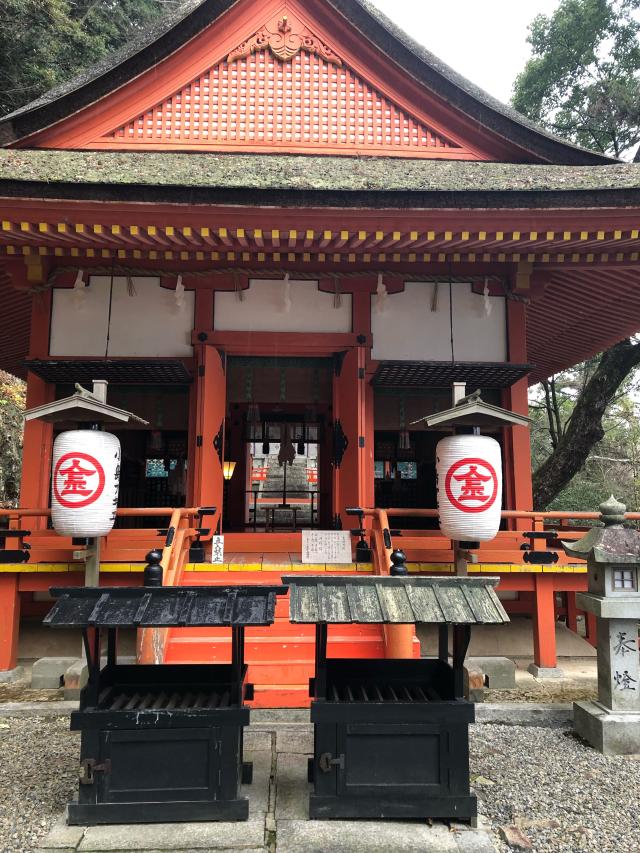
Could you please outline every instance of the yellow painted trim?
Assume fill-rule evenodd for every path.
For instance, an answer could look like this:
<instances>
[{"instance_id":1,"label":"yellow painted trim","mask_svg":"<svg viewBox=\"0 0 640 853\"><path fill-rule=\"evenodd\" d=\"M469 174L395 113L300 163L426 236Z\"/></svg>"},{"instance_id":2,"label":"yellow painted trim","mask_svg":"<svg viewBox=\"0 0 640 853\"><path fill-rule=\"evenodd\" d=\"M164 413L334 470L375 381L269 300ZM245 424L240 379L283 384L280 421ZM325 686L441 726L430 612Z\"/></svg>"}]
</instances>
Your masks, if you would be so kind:
<instances>
[{"instance_id":1,"label":"yellow painted trim","mask_svg":"<svg viewBox=\"0 0 640 853\"><path fill-rule=\"evenodd\" d=\"M184 569L185 572L229 572L229 565L225 563L219 564L196 564L192 563L186 565Z\"/></svg>"},{"instance_id":2,"label":"yellow painted trim","mask_svg":"<svg viewBox=\"0 0 640 853\"><path fill-rule=\"evenodd\" d=\"M419 571L424 571L446 573L452 573L454 569L453 564L445 563L432 564L430 563L421 563L417 564L414 564L419 566Z\"/></svg>"},{"instance_id":3,"label":"yellow painted trim","mask_svg":"<svg viewBox=\"0 0 640 853\"><path fill-rule=\"evenodd\" d=\"M266 563L261 561L247 564L237 563L212 564L208 563L187 563L184 568L184 572L319 572L357 572L373 574L374 569L373 564L352 563L348 564L303 564L299 562L290 562ZM474 573L504 574L512 573L587 574L586 564L555 566L480 563L469 565L469 572ZM36 563L0 564L0 573L49 573L82 572L84 568L84 563ZM411 562L406 565L410 573L432 573L449 574L454 572L453 563L433 563ZM109 573L138 573L144 571L145 563L102 563L100 572Z\"/></svg>"}]
</instances>

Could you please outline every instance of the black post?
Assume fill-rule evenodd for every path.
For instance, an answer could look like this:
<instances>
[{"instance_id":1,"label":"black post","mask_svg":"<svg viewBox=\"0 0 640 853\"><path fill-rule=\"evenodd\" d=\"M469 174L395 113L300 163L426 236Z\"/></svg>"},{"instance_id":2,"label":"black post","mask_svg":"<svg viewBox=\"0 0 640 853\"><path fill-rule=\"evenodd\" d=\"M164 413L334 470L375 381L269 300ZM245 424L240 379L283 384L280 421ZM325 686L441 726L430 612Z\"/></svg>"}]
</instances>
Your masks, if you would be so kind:
<instances>
[{"instance_id":1,"label":"black post","mask_svg":"<svg viewBox=\"0 0 640 853\"><path fill-rule=\"evenodd\" d=\"M467 624L462 624L453 626L453 659L454 681L454 699L463 698L464 694L464 674L463 670L465 657L469 646L471 634L471 627Z\"/></svg>"},{"instance_id":2,"label":"black post","mask_svg":"<svg viewBox=\"0 0 640 853\"><path fill-rule=\"evenodd\" d=\"M118 628L109 628L107 635L107 662L108 666L115 666L117 662L117 636Z\"/></svg>"},{"instance_id":3,"label":"black post","mask_svg":"<svg viewBox=\"0 0 640 853\"><path fill-rule=\"evenodd\" d=\"M359 527L358 533L360 538L356 546L356 563L368 563L372 561L372 552L365 538L364 512L358 508L357 512Z\"/></svg>"},{"instance_id":4,"label":"black post","mask_svg":"<svg viewBox=\"0 0 640 853\"><path fill-rule=\"evenodd\" d=\"M242 706L243 702L243 683L244 639L244 626L234 626L232 629L232 666L234 682L233 689L235 693L235 700L238 706Z\"/></svg>"},{"instance_id":5,"label":"black post","mask_svg":"<svg viewBox=\"0 0 640 853\"><path fill-rule=\"evenodd\" d=\"M322 700L326 699L327 685L327 650L328 628L327 623L316 623L316 630L315 666L314 695L314 700Z\"/></svg>"},{"instance_id":6,"label":"black post","mask_svg":"<svg viewBox=\"0 0 640 853\"><path fill-rule=\"evenodd\" d=\"M144 570L144 586L151 587L159 587L163 586L163 570L160 564L162 559L162 551L158 550L151 550L146 556L147 565Z\"/></svg>"},{"instance_id":7,"label":"black post","mask_svg":"<svg viewBox=\"0 0 640 853\"><path fill-rule=\"evenodd\" d=\"M447 623L442 623L438 625L438 658L445 663L448 663L449 651L449 627Z\"/></svg>"},{"instance_id":8,"label":"black post","mask_svg":"<svg viewBox=\"0 0 640 853\"><path fill-rule=\"evenodd\" d=\"M390 576L408 576L408 571L406 565L406 553L401 549L396 549L392 552L391 559L392 564L390 570Z\"/></svg>"}]
</instances>

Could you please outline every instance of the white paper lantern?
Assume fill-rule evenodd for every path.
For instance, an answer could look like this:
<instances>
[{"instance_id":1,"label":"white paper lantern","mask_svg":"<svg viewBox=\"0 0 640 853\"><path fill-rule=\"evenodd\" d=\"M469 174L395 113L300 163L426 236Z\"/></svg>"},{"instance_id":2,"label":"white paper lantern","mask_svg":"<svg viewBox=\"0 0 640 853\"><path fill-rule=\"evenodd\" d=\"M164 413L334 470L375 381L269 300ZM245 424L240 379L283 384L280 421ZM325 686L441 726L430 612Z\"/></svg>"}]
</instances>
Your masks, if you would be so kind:
<instances>
[{"instance_id":1,"label":"white paper lantern","mask_svg":"<svg viewBox=\"0 0 640 853\"><path fill-rule=\"evenodd\" d=\"M119 440L113 434L92 430L78 430L61 433L55 440L53 452L52 491L52 520L54 528L60 535L76 537L95 537L107 535L113 528L118 500L121 452Z\"/></svg>"},{"instance_id":2,"label":"white paper lantern","mask_svg":"<svg viewBox=\"0 0 640 853\"><path fill-rule=\"evenodd\" d=\"M449 538L459 541L488 541L496 537L500 525L502 502L502 471L501 448L497 441L486 436L460 435L443 438L436 447L438 487L438 505L441 531Z\"/></svg>"}]
</instances>

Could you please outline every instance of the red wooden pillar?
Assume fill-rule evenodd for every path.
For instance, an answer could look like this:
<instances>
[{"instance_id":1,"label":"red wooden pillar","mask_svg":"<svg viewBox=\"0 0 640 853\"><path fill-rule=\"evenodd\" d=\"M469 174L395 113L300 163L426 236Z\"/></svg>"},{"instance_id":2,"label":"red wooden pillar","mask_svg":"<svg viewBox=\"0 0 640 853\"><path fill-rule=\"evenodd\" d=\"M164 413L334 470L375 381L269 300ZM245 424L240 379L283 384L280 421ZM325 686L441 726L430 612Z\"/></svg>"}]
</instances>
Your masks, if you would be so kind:
<instances>
[{"instance_id":1,"label":"red wooden pillar","mask_svg":"<svg viewBox=\"0 0 640 853\"><path fill-rule=\"evenodd\" d=\"M577 633L577 617L576 596L576 592L567 591L566 594L567 610L566 623L568 628L575 633Z\"/></svg>"},{"instance_id":2,"label":"red wooden pillar","mask_svg":"<svg viewBox=\"0 0 640 853\"><path fill-rule=\"evenodd\" d=\"M555 604L554 581L553 575L541 573L535 575L535 589L534 593L535 601L534 624L534 663L536 667L553 669L557 666Z\"/></svg>"},{"instance_id":3,"label":"red wooden pillar","mask_svg":"<svg viewBox=\"0 0 640 853\"><path fill-rule=\"evenodd\" d=\"M18 587L18 575L14 573L1 573L0 578L0 672L13 670L17 665L20 606Z\"/></svg>"},{"instance_id":4,"label":"red wooden pillar","mask_svg":"<svg viewBox=\"0 0 640 853\"><path fill-rule=\"evenodd\" d=\"M528 427L514 426L504 430L505 444L506 490L508 509L529 511L533 508L530 434ZM524 303L508 299L507 305L509 356L510 362L527 364L526 323L526 307ZM524 377L505 392L505 406L517 414L528 415L528 380ZM515 529L528 529L532 523L525 519L515 521Z\"/></svg>"},{"instance_id":5,"label":"red wooden pillar","mask_svg":"<svg viewBox=\"0 0 640 853\"><path fill-rule=\"evenodd\" d=\"M20 506L24 508L45 508L49 506L49 494L52 446L53 426L38 420L25 422L23 445L23 461L20 494ZM55 397L55 389L53 385L44 381L30 371L27 378L27 387L26 408L30 409L52 401ZM28 523L33 527L44 526L45 520L35 518Z\"/></svg>"},{"instance_id":6,"label":"red wooden pillar","mask_svg":"<svg viewBox=\"0 0 640 853\"><path fill-rule=\"evenodd\" d=\"M218 519L222 518L224 484L222 467L224 440L224 423L226 411L226 357L214 347L205 345L198 347L197 362L197 377L195 426L196 430L193 469L193 497L195 506L215 506L218 510Z\"/></svg>"},{"instance_id":7,"label":"red wooden pillar","mask_svg":"<svg viewBox=\"0 0 640 853\"><path fill-rule=\"evenodd\" d=\"M334 423L338 425L348 443L341 460L337 461L334 468L333 498L334 514L339 515L344 528L357 526L358 519L345 514L345 508L363 505L369 491L368 484L368 469L367 460L373 454L372 437L367 443L366 392L366 378L365 374L366 358L364 347L356 347L347 351L342 362L337 365L334 379L333 406Z\"/></svg>"},{"instance_id":8,"label":"red wooden pillar","mask_svg":"<svg viewBox=\"0 0 640 853\"><path fill-rule=\"evenodd\" d=\"M20 495L20 505L25 508L45 508L49 506L49 492L53 429L52 425L36 420L25 423L23 446L23 459ZM35 295L32 300L29 351L30 358L46 358L49 354L49 341L52 295L51 290ZM27 388L26 405L27 409L46 404L55 399L55 387L29 371L27 378ZM27 274L27 282L39 284L44 280L45 271L38 263L29 265L25 271L18 267L14 271L14 276ZM30 522L29 527L44 527L47 520L35 518Z\"/></svg>"}]
</instances>

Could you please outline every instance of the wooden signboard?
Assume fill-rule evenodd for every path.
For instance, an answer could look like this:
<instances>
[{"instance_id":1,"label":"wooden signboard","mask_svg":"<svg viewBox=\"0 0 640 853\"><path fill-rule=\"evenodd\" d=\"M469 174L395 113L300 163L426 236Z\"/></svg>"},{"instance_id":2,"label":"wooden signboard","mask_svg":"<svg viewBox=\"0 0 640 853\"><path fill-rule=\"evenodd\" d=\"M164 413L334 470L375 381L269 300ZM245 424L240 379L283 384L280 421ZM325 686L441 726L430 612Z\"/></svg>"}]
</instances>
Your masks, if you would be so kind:
<instances>
[{"instance_id":1,"label":"wooden signboard","mask_svg":"<svg viewBox=\"0 0 640 853\"><path fill-rule=\"evenodd\" d=\"M212 549L211 564L224 564L224 535L214 535L211 540L212 544Z\"/></svg>"},{"instance_id":2,"label":"wooden signboard","mask_svg":"<svg viewBox=\"0 0 640 853\"><path fill-rule=\"evenodd\" d=\"M302 564L311 564L329 563L334 564L347 564L352 563L351 544L351 535L349 531L302 530Z\"/></svg>"}]
</instances>

